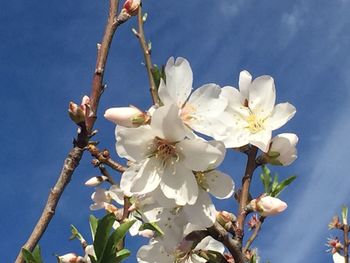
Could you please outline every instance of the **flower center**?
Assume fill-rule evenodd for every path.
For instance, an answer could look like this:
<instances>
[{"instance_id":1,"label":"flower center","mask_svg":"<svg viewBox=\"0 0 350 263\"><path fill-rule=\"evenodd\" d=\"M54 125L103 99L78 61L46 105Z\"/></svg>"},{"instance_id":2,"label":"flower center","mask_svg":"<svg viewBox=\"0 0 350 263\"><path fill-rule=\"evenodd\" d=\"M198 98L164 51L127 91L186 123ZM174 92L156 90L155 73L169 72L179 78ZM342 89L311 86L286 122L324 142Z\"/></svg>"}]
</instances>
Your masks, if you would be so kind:
<instances>
[{"instance_id":1,"label":"flower center","mask_svg":"<svg viewBox=\"0 0 350 263\"><path fill-rule=\"evenodd\" d=\"M154 141L156 150L155 151L155 157L162 160L164 165L168 160L169 160L173 158L179 159L179 156L176 150L175 143L172 143L164 139L158 138L160 137L155 137Z\"/></svg>"},{"instance_id":2,"label":"flower center","mask_svg":"<svg viewBox=\"0 0 350 263\"><path fill-rule=\"evenodd\" d=\"M253 133L253 134L261 131L264 130L264 123L265 119L261 119L256 116L255 114L251 113L246 119L248 126L245 128L248 128L251 133Z\"/></svg>"}]
</instances>

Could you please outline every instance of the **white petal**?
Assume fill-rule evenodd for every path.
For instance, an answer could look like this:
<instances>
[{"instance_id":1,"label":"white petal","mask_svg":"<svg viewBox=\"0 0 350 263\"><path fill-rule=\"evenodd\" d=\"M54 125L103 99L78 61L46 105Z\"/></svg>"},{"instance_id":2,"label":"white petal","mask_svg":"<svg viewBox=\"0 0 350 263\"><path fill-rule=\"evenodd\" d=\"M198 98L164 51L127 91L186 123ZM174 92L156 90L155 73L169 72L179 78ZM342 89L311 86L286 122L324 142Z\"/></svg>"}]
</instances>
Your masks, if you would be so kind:
<instances>
[{"instance_id":1,"label":"white petal","mask_svg":"<svg viewBox=\"0 0 350 263\"><path fill-rule=\"evenodd\" d=\"M131 193L140 194L145 194L151 192L155 189L156 189L159 184L161 180L161 174L162 170L158 168L160 167L160 165L158 160L154 157L153 157L146 160L138 172L137 176L133 179L132 184L130 190Z\"/></svg>"},{"instance_id":2,"label":"white petal","mask_svg":"<svg viewBox=\"0 0 350 263\"><path fill-rule=\"evenodd\" d=\"M172 56L168 61L165 68L166 80L166 87L170 96L175 99L178 106L181 107L187 99L192 89L193 75L189 62L185 59L180 57L175 60Z\"/></svg>"},{"instance_id":3,"label":"white petal","mask_svg":"<svg viewBox=\"0 0 350 263\"><path fill-rule=\"evenodd\" d=\"M169 104L171 105L166 105L159 108L154 111L151 121L151 125L152 129L157 136L163 139L165 139L171 142L181 141L186 135L186 129L179 115L179 108L173 104Z\"/></svg>"},{"instance_id":4,"label":"white petal","mask_svg":"<svg viewBox=\"0 0 350 263\"><path fill-rule=\"evenodd\" d=\"M221 96L220 97L221 90L219 86L215 84L206 84L199 88L194 91L190 97L186 105L188 104L192 106L195 110L193 116L215 117L216 116L223 112L227 105L227 99Z\"/></svg>"},{"instance_id":5,"label":"white petal","mask_svg":"<svg viewBox=\"0 0 350 263\"><path fill-rule=\"evenodd\" d=\"M165 251L163 247L160 242L142 246L138 251L137 254L137 261L140 263L173 263L174 261L174 257Z\"/></svg>"},{"instance_id":6,"label":"white petal","mask_svg":"<svg viewBox=\"0 0 350 263\"><path fill-rule=\"evenodd\" d=\"M116 148L118 155L132 161L140 161L146 158L149 153L152 152L153 141L155 136L151 129L150 125L145 125L137 128L126 128L121 126L117 126L116 131L116 138L117 142L116 144Z\"/></svg>"},{"instance_id":7,"label":"white petal","mask_svg":"<svg viewBox=\"0 0 350 263\"><path fill-rule=\"evenodd\" d=\"M119 204L123 205L124 203L124 194L121 188L117 185L112 185L109 190L108 192L112 199L118 203Z\"/></svg>"},{"instance_id":8,"label":"white petal","mask_svg":"<svg viewBox=\"0 0 350 263\"><path fill-rule=\"evenodd\" d=\"M160 184L162 190L165 196L171 199L174 199L177 205L181 205L192 204L197 200L198 192L198 186L196 181L194 175L191 170L184 166L180 163L176 163L174 167L169 167L165 169L162 180Z\"/></svg>"},{"instance_id":9,"label":"white petal","mask_svg":"<svg viewBox=\"0 0 350 263\"><path fill-rule=\"evenodd\" d=\"M220 141L212 140L210 141L208 141L208 143L220 151L221 153L218 157L218 159L212 165L209 169L213 169L217 167L221 164L225 157L226 151L225 145Z\"/></svg>"},{"instance_id":10,"label":"white petal","mask_svg":"<svg viewBox=\"0 0 350 263\"><path fill-rule=\"evenodd\" d=\"M255 115L262 117L266 117L270 115L273 110L276 98L275 86L273 78L270 76L261 76L255 79L254 79L249 89L249 107Z\"/></svg>"},{"instance_id":11,"label":"white petal","mask_svg":"<svg viewBox=\"0 0 350 263\"><path fill-rule=\"evenodd\" d=\"M175 104L173 103L177 104L176 98L171 94L169 93L171 92L169 88L168 89L163 79L161 79L160 82L158 91L158 95L160 99L163 104L164 105Z\"/></svg>"},{"instance_id":12,"label":"white petal","mask_svg":"<svg viewBox=\"0 0 350 263\"><path fill-rule=\"evenodd\" d=\"M286 166L290 164L297 158L297 154L296 145L298 141L298 138L296 134L290 133L283 133L274 137L271 141L271 146L269 152L277 152L280 154L277 158L277 159L282 165Z\"/></svg>"},{"instance_id":13,"label":"white petal","mask_svg":"<svg viewBox=\"0 0 350 263\"><path fill-rule=\"evenodd\" d=\"M244 100L249 98L249 87L252 81L252 77L250 73L248 71L244 70L240 72L239 79L239 88L241 95Z\"/></svg>"},{"instance_id":14,"label":"white petal","mask_svg":"<svg viewBox=\"0 0 350 263\"><path fill-rule=\"evenodd\" d=\"M251 144L257 147L264 152L267 152L269 149L270 141L272 136L272 132L269 130L264 130L266 131L261 131L250 135L250 139L249 139Z\"/></svg>"},{"instance_id":15,"label":"white petal","mask_svg":"<svg viewBox=\"0 0 350 263\"><path fill-rule=\"evenodd\" d=\"M226 148L237 148L248 144L249 143L249 139L251 134L248 129L243 128L245 127L239 126L235 126L227 130L227 135L223 137L221 136L215 136L214 138L223 142L224 143Z\"/></svg>"},{"instance_id":16,"label":"white petal","mask_svg":"<svg viewBox=\"0 0 350 263\"><path fill-rule=\"evenodd\" d=\"M204 171L211 167L212 165L216 163L218 159L222 157L222 152L205 141L200 139L194 139L192 140L185 140L178 143L176 147L183 157L183 163L190 169L194 171Z\"/></svg>"},{"instance_id":17,"label":"white petal","mask_svg":"<svg viewBox=\"0 0 350 263\"><path fill-rule=\"evenodd\" d=\"M224 199L228 198L233 195L234 187L234 183L231 177L228 175L216 170L214 170L209 172L205 173L206 179L207 185L208 183L208 188L209 192L217 198L220 199Z\"/></svg>"},{"instance_id":18,"label":"white petal","mask_svg":"<svg viewBox=\"0 0 350 263\"><path fill-rule=\"evenodd\" d=\"M216 217L216 210L208 194L203 189L199 189L198 196L196 203L194 205L190 205L184 206L184 213L185 211L189 223L191 223L200 227L209 227L213 225L215 221Z\"/></svg>"},{"instance_id":19,"label":"white petal","mask_svg":"<svg viewBox=\"0 0 350 263\"><path fill-rule=\"evenodd\" d=\"M209 250L219 252L217 253L223 254L225 249L225 248L222 243L216 240L210 236L208 236L203 239L202 239L200 243L198 243L194 250L196 251L201 250L205 250L205 251Z\"/></svg>"},{"instance_id":20,"label":"white petal","mask_svg":"<svg viewBox=\"0 0 350 263\"><path fill-rule=\"evenodd\" d=\"M268 120L267 124L272 131L281 127L286 123L295 115L296 111L295 107L292 105L288 103L280 103L275 106L271 116Z\"/></svg>"},{"instance_id":21,"label":"white petal","mask_svg":"<svg viewBox=\"0 0 350 263\"><path fill-rule=\"evenodd\" d=\"M244 102L244 98L243 98L241 93L235 88L230 86L227 86L223 87L220 95L228 100L228 108L231 109L236 109L244 106L243 102L242 104L242 99Z\"/></svg>"},{"instance_id":22,"label":"white petal","mask_svg":"<svg viewBox=\"0 0 350 263\"><path fill-rule=\"evenodd\" d=\"M133 182L137 176L141 167L142 167L143 163L139 163L141 164L132 164L122 175L120 183L120 187L125 195L130 197L134 194L130 192L131 187L133 184Z\"/></svg>"}]
</instances>

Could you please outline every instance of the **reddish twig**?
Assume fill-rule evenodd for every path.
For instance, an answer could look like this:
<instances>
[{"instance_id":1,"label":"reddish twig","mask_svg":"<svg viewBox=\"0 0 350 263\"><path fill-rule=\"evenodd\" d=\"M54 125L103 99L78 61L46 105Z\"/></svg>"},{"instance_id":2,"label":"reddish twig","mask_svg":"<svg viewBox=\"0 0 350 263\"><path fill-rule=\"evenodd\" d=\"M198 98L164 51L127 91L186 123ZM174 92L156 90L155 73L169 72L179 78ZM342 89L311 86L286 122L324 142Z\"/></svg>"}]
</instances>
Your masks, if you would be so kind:
<instances>
[{"instance_id":1,"label":"reddish twig","mask_svg":"<svg viewBox=\"0 0 350 263\"><path fill-rule=\"evenodd\" d=\"M246 210L245 209L249 201L249 193L251 181L254 171L257 166L255 159L257 154L258 148L254 146L250 146L252 147L247 151L247 156L248 158L245 173L242 179L242 188L239 197L239 211L237 219L237 223L236 234L235 238L239 243L241 247L244 234L244 224L247 214Z\"/></svg>"},{"instance_id":2,"label":"reddish twig","mask_svg":"<svg viewBox=\"0 0 350 263\"><path fill-rule=\"evenodd\" d=\"M117 162L112 159L111 158L108 150L106 150L100 151L95 145L91 144L87 147L87 148L91 155L96 158L99 162L104 164L121 173L123 173L127 168Z\"/></svg>"}]
</instances>

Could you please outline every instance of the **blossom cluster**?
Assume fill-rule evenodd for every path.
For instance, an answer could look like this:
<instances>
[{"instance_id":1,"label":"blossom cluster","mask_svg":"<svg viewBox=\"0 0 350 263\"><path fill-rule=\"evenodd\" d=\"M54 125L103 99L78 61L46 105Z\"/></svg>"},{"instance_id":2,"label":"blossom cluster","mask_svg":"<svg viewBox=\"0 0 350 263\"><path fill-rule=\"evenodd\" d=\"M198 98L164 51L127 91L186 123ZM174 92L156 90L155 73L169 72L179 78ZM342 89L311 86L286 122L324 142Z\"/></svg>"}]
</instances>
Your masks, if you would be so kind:
<instances>
[{"instance_id":1,"label":"blossom cluster","mask_svg":"<svg viewBox=\"0 0 350 263\"><path fill-rule=\"evenodd\" d=\"M106 110L105 117L116 124L116 150L119 156L128 160L128 169L122 174L120 185L114 185L108 190L97 188L92 197L94 203L90 209L105 209L110 212L118 213L118 209L112 202L123 205L125 195L130 200L129 217L138 221L130 230L131 235L141 234L151 239L149 244L141 247L136 255L139 263L154 262L207 262L205 253L224 253L224 246L209 236L198 242L187 239L187 235L193 231L206 229L214 224L218 214L212 201L212 197L219 199L230 198L234 192L234 183L233 178L217 169L225 158L226 148L238 148L251 145L261 150L261 161L275 165L290 165L296 158L296 145L298 138L295 134L285 133L272 137L272 132L282 126L293 117L296 111L290 103L275 104L276 92L273 78L269 76L261 76L255 79L246 71L241 72L239 78L239 89L229 86L221 87L212 83L204 85L192 91L193 75L189 62L183 58L170 58L165 67L165 77L160 80L158 93L161 105L153 106L145 113L135 107L113 108ZM275 198L265 196L254 201L255 210L263 216L273 215L284 210L287 204ZM155 223L161 231L140 230L140 226L146 223ZM101 178L98 182L89 184L96 185L105 179Z\"/></svg>"}]
</instances>

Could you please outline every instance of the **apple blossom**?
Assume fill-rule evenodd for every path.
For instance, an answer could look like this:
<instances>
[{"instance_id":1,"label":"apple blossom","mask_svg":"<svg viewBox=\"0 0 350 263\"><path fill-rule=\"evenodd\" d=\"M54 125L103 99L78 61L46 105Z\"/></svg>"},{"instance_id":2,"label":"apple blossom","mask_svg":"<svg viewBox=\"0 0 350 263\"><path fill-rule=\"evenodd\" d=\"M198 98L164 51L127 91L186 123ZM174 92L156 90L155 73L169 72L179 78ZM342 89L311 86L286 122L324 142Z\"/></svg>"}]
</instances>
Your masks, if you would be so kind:
<instances>
[{"instance_id":1,"label":"apple blossom","mask_svg":"<svg viewBox=\"0 0 350 263\"><path fill-rule=\"evenodd\" d=\"M223 141L227 147L240 147L250 143L267 153L269 147L269 143L272 135L272 131L279 128L292 118L296 112L295 107L288 103L283 103L275 105L276 96L274 80L271 76L264 75L257 78L252 81L252 76L246 71L240 72L239 87L239 91L232 87L227 86L222 88L221 95L228 99L228 105L225 111L231 116L231 120L228 126L226 135L222 136L214 136L215 139Z\"/></svg>"},{"instance_id":2,"label":"apple blossom","mask_svg":"<svg viewBox=\"0 0 350 263\"><path fill-rule=\"evenodd\" d=\"M166 197L175 200L178 205L194 204L197 198L198 192L198 186L194 175L192 171L206 171L223 153L204 140L199 138L191 139L186 138L187 131L182 121L179 117L176 105L170 104L161 107L155 110L152 117L150 125L144 125L137 128L127 128L120 126L117 127L116 132L117 143L116 148L120 157L124 157L133 162L139 163L139 169L131 168L132 172L128 177L128 171L122 175L121 182L122 186L130 185L127 187L133 194L145 194L154 190L160 185L161 189Z\"/></svg>"},{"instance_id":3,"label":"apple blossom","mask_svg":"<svg viewBox=\"0 0 350 263\"><path fill-rule=\"evenodd\" d=\"M118 125L120 125L126 127L135 127L139 126L144 123L146 119L146 114L141 111L135 107L122 107L110 108L105 111L104 117L108 120Z\"/></svg>"},{"instance_id":4,"label":"apple blossom","mask_svg":"<svg viewBox=\"0 0 350 263\"><path fill-rule=\"evenodd\" d=\"M190 94L192 89L193 75L189 62L185 59L181 57L175 59L172 57L168 59L165 68L166 83L162 78L158 90L159 97L164 105L176 104L179 109L180 116L184 123L194 130L201 133L212 137L214 133L223 133L225 129L224 121L229 120L225 116L224 111L227 105L227 101L226 98L220 96L221 90L219 86L213 83L204 85L194 91L190 97Z\"/></svg>"},{"instance_id":5,"label":"apple blossom","mask_svg":"<svg viewBox=\"0 0 350 263\"><path fill-rule=\"evenodd\" d=\"M291 164L297 158L297 154L296 145L298 141L298 136L292 133L282 133L272 138L270 145L269 151L266 153L264 157L266 160L268 162L275 165L281 165L286 166Z\"/></svg>"},{"instance_id":6,"label":"apple blossom","mask_svg":"<svg viewBox=\"0 0 350 263\"><path fill-rule=\"evenodd\" d=\"M279 199L274 197L268 196L263 196L256 199L253 199L250 203L251 207L252 205L253 210L258 212L264 217L278 214L282 212L287 208L287 204Z\"/></svg>"}]
</instances>

